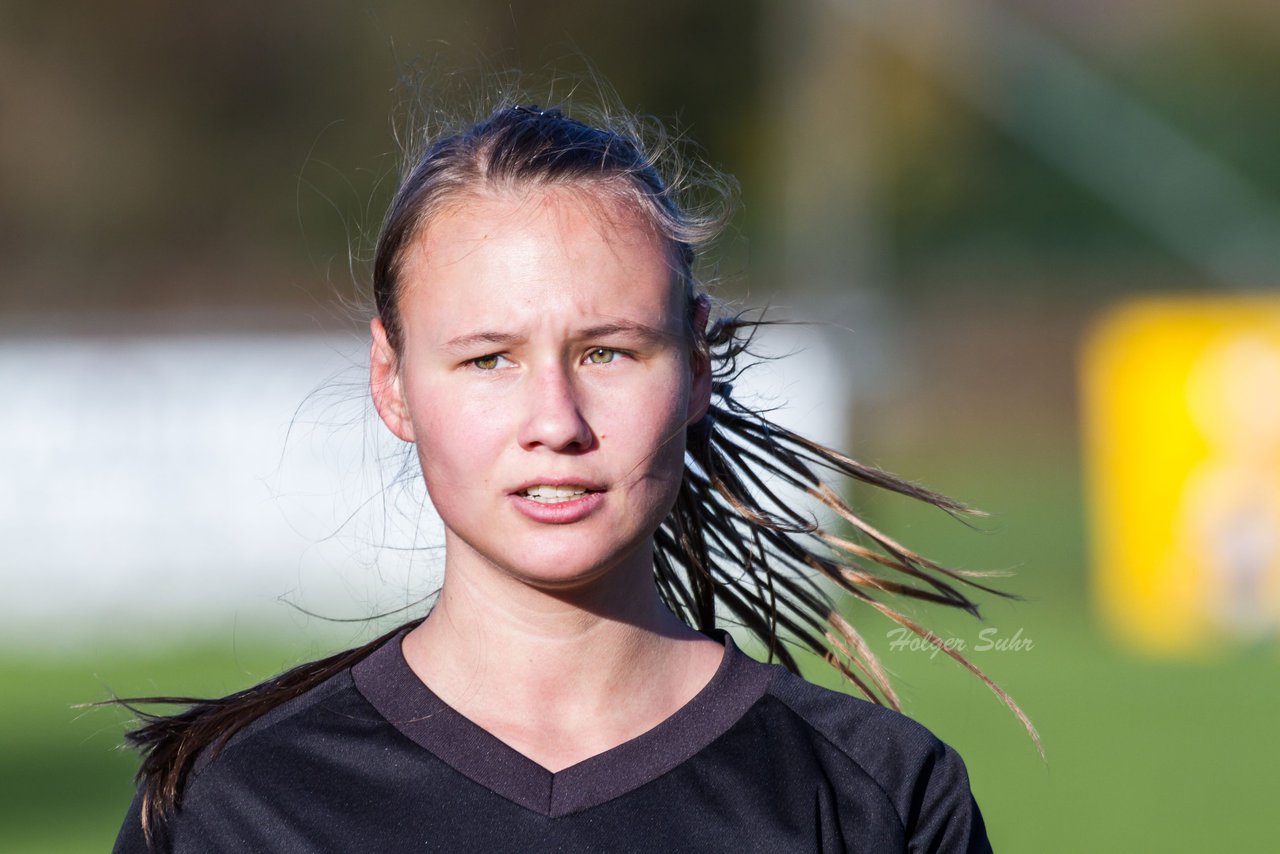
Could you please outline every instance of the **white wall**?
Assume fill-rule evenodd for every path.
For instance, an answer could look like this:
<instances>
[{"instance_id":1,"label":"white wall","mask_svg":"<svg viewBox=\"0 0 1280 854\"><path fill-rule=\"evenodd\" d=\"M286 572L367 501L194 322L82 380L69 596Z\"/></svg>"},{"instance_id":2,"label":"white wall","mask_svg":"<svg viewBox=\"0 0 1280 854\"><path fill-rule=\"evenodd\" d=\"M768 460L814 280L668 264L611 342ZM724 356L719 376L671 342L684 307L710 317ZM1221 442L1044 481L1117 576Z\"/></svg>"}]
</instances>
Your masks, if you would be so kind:
<instances>
[{"instance_id":1,"label":"white wall","mask_svg":"<svg viewBox=\"0 0 1280 854\"><path fill-rule=\"evenodd\" d=\"M439 523L422 505L420 488L385 486L401 470L403 447L386 433L367 402L365 341L359 333L115 334L56 336L28 330L0 339L0 570L0 644L45 643L45 628L55 619L66 642L145 636L143 626L223 630L228 625L321 625L283 604L285 600L332 617L362 617L414 601L437 584ZM821 440L843 444L851 382L826 332L795 326L771 332L764 341L767 350L792 353L786 360L750 372L738 389L768 404L790 403L774 417Z\"/></svg>"}]
</instances>

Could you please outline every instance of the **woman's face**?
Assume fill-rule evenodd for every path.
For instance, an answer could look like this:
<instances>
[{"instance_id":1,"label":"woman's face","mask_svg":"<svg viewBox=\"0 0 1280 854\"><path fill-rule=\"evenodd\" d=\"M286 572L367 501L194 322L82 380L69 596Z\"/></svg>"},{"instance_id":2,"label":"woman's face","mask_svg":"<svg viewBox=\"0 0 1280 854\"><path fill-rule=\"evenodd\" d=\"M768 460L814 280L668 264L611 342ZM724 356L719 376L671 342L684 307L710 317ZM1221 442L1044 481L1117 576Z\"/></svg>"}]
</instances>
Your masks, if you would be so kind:
<instances>
[{"instance_id":1,"label":"woman's face","mask_svg":"<svg viewBox=\"0 0 1280 854\"><path fill-rule=\"evenodd\" d=\"M406 252L401 280L402 351L391 354L379 321L374 321L373 384L378 411L396 436L416 443L429 494L446 526L446 573L494 569L540 587L565 589L588 583L622 564L649 571L653 534L673 504L683 471L684 427L702 416L710 399L706 364L693 359L687 334L687 301L676 285L663 245L634 211L579 190L543 188L527 192L470 197L432 220Z\"/></svg>"}]
</instances>

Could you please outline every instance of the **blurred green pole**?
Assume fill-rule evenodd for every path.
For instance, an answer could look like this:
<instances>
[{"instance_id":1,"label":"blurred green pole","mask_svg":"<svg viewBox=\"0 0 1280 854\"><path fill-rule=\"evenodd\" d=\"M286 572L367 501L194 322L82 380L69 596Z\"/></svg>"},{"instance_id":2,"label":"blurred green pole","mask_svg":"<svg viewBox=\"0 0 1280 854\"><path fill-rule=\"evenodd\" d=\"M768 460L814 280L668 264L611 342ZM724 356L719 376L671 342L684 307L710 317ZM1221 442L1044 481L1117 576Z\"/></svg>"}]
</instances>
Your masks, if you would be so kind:
<instances>
[{"instance_id":1,"label":"blurred green pole","mask_svg":"<svg viewBox=\"0 0 1280 854\"><path fill-rule=\"evenodd\" d=\"M890 351L896 341L887 294L889 272L881 212L876 209L875 125L877 120L866 37L857 18L825 3L766 3L762 24L765 103L760 111L773 169L769 178L777 219L763 229L776 239L777 314L818 322L797 334L799 347L820 343L835 358L824 388L816 389L841 423L839 442L851 443L849 421L861 404L891 385L900 360Z\"/></svg>"},{"instance_id":2,"label":"blurred green pole","mask_svg":"<svg viewBox=\"0 0 1280 854\"><path fill-rule=\"evenodd\" d=\"M877 220L872 209L871 133L875 118L868 94L866 40L854 15L840 12L827 3L766 3L765 27L766 109L762 111L778 168L776 189L782 215L780 255L783 281L791 299L833 295L851 288L876 288L883 278L884 259Z\"/></svg>"}]
</instances>

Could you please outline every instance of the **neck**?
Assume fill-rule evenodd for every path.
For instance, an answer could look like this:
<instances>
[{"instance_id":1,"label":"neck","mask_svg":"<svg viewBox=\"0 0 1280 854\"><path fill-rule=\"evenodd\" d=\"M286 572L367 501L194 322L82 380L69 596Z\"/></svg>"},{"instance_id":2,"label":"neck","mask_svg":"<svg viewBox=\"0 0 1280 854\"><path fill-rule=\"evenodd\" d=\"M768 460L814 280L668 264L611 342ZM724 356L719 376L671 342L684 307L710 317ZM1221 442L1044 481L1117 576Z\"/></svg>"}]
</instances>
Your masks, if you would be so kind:
<instances>
[{"instance_id":1,"label":"neck","mask_svg":"<svg viewBox=\"0 0 1280 854\"><path fill-rule=\"evenodd\" d=\"M440 596L428 619L404 640L404 653L414 671L446 703L513 747L553 771L637 736L672 714L708 682L724 652L720 646L683 624L661 602L652 577L651 552L649 562L636 560L616 567L591 583L569 590L545 590L498 572L458 566L447 567Z\"/></svg>"}]
</instances>

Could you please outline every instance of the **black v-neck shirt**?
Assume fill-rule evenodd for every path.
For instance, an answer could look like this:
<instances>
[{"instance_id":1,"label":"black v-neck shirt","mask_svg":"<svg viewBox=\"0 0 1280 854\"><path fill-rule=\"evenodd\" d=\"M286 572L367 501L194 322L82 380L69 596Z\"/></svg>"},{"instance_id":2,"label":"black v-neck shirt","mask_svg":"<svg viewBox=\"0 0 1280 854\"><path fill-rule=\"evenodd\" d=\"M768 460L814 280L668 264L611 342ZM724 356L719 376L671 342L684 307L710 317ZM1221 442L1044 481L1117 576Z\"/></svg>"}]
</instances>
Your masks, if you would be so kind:
<instances>
[{"instance_id":1,"label":"black v-neck shirt","mask_svg":"<svg viewBox=\"0 0 1280 854\"><path fill-rule=\"evenodd\" d=\"M177 852L438 852L622 851L825 852L990 852L990 845L960 757L917 722L878 705L811 685L778 666L760 664L739 651L726 635L724 660L705 688L669 718L635 739L552 774L443 703L410 669L396 637L357 665L264 716L233 738L222 752L193 773L162 850ZM146 852L136 798L114 848L115 852Z\"/></svg>"}]
</instances>

